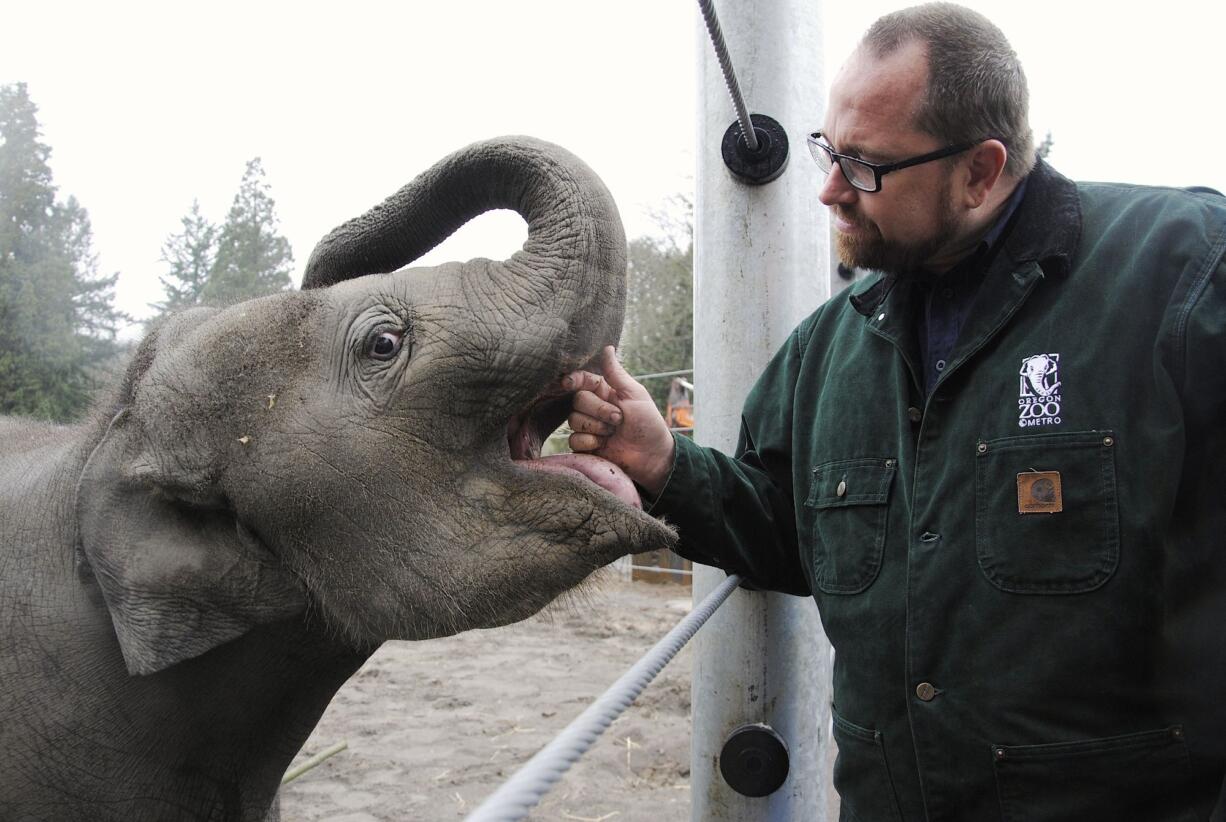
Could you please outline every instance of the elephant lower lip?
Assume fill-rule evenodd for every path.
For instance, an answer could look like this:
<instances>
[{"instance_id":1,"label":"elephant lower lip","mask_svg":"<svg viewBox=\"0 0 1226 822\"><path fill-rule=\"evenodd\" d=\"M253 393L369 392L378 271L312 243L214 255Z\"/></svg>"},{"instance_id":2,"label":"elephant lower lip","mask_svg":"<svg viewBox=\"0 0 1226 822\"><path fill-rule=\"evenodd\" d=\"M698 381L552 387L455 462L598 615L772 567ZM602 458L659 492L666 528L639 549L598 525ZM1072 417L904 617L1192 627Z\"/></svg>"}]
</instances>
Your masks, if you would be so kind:
<instances>
[{"instance_id":1,"label":"elephant lower lip","mask_svg":"<svg viewBox=\"0 0 1226 822\"><path fill-rule=\"evenodd\" d=\"M627 505L641 510L643 506L634 484L621 469L608 460L589 454L564 453L541 458L541 445L547 437L565 418L570 409L572 398L570 394L549 393L539 398L525 411L508 420L506 435L509 454L514 464L536 470L582 478L605 490Z\"/></svg>"},{"instance_id":2,"label":"elephant lower lip","mask_svg":"<svg viewBox=\"0 0 1226 822\"><path fill-rule=\"evenodd\" d=\"M559 454L550 457L527 460L517 460L516 464L529 468L554 473L575 475L593 483L612 494L622 502L634 508L641 509L642 503L634 484L624 472L610 461L588 454Z\"/></svg>"}]
</instances>

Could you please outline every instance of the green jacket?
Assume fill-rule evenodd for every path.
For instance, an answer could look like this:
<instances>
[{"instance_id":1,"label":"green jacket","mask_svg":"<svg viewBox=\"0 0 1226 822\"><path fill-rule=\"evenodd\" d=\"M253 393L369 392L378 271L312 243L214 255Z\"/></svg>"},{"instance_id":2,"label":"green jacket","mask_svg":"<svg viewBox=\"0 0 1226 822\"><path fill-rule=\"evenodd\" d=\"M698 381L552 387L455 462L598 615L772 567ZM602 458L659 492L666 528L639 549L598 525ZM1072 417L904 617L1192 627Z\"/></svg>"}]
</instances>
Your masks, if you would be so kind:
<instances>
[{"instance_id":1,"label":"green jacket","mask_svg":"<svg viewBox=\"0 0 1226 822\"><path fill-rule=\"evenodd\" d=\"M1008 820L1204 820L1216 803L1226 763L1226 297L1226 198L1177 190L1106 184L1074 184L1040 163L937 386L925 400L908 283L873 277L818 309L798 327L768 366L747 400L736 459L680 438L674 471L654 510L678 525L685 557L740 573L760 587L813 596L836 654L834 685L835 780L846 820Z\"/></svg>"}]
</instances>

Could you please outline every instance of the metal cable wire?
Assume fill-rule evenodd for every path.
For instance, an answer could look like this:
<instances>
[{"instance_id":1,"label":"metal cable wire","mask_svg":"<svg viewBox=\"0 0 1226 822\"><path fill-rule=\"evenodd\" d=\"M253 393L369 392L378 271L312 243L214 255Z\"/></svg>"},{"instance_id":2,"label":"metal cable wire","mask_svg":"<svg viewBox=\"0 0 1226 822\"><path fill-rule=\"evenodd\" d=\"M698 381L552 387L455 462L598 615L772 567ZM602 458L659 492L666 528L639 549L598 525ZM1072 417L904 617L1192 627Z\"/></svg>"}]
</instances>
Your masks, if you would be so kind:
<instances>
[{"instance_id":1,"label":"metal cable wire","mask_svg":"<svg viewBox=\"0 0 1226 822\"><path fill-rule=\"evenodd\" d=\"M698 0L711 41L713 45L740 124L742 134L750 151L755 152L759 150L759 144L746 108L716 14L712 0Z\"/></svg>"},{"instance_id":2,"label":"metal cable wire","mask_svg":"<svg viewBox=\"0 0 1226 822\"><path fill-rule=\"evenodd\" d=\"M713 591L612 686L468 816L464 822L516 822L526 817L531 810L562 776L631 703L739 585L740 577L732 574Z\"/></svg>"}]
</instances>

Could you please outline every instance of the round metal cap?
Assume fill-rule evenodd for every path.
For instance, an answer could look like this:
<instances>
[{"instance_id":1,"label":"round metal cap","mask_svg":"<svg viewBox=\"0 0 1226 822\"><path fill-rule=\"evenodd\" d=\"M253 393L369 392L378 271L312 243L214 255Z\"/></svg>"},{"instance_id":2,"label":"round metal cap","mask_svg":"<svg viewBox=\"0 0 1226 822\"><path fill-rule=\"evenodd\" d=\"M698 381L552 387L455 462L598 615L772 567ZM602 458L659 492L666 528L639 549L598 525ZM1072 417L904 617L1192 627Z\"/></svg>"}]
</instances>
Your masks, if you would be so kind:
<instances>
[{"instance_id":1,"label":"round metal cap","mask_svg":"<svg viewBox=\"0 0 1226 822\"><path fill-rule=\"evenodd\" d=\"M771 117L755 113L749 116L758 144L758 151L751 151L744 139L739 121L734 121L724 133L721 144L722 158L732 174L742 182L753 185L769 183L781 175L786 166L789 152L787 134L781 125Z\"/></svg>"},{"instance_id":2,"label":"round metal cap","mask_svg":"<svg viewBox=\"0 0 1226 822\"><path fill-rule=\"evenodd\" d=\"M724 745L719 758L720 773L731 788L742 795L753 797L764 797L776 791L786 780L790 767L787 747L782 737L766 724L751 724L739 727L730 734Z\"/></svg>"}]
</instances>

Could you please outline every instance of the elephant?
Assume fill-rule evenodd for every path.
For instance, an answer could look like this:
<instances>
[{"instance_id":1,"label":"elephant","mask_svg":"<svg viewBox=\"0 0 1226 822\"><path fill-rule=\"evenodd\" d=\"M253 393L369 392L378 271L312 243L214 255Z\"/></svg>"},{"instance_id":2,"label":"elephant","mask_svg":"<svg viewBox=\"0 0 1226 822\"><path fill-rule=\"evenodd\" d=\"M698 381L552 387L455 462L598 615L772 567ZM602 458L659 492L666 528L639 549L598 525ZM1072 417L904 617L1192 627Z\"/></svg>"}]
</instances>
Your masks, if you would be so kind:
<instances>
[{"instance_id":1,"label":"elephant","mask_svg":"<svg viewBox=\"0 0 1226 822\"><path fill-rule=\"evenodd\" d=\"M612 464L586 455L540 458L541 442L571 411L559 377L592 364L603 346L618 342L625 299L625 238L613 199L593 171L563 148L525 136L477 142L443 159L382 203L324 236L308 260L301 288L221 308L196 308L168 317L141 340L124 375L80 425L64 426L7 418L0 427L0 820L258 820L275 818L278 781L337 690L385 640L424 640L525 619L620 555L673 545L676 533L641 510L632 485ZM469 220L493 208L515 209L528 223L527 241L510 258L404 268Z\"/></svg>"}]
</instances>

